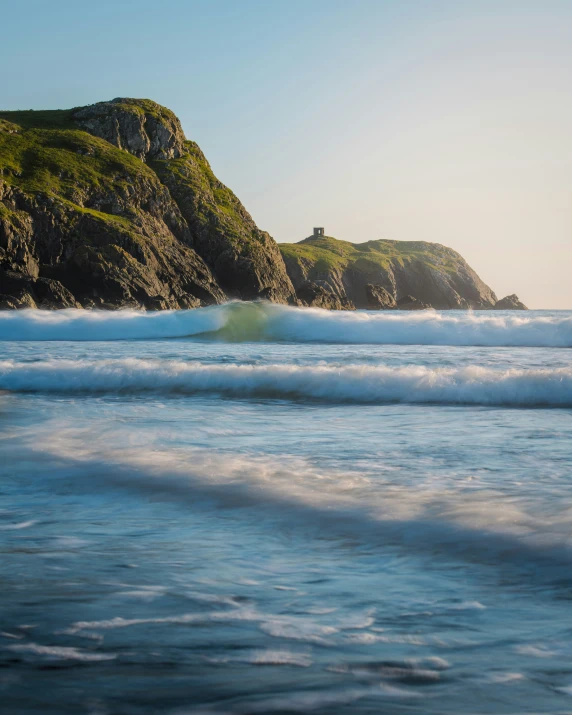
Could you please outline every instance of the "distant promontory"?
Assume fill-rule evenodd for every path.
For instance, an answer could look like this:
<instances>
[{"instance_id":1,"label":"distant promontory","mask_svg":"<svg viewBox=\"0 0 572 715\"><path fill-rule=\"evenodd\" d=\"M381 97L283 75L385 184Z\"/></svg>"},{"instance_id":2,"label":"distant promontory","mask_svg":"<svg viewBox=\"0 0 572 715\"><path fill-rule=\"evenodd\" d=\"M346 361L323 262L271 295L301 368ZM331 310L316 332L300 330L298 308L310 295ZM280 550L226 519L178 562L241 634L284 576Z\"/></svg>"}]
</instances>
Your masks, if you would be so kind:
<instances>
[{"instance_id":1,"label":"distant promontory","mask_svg":"<svg viewBox=\"0 0 572 715\"><path fill-rule=\"evenodd\" d=\"M379 240L355 244L326 237L322 231L298 243L277 245L269 234L259 229L234 193L216 178L197 143L187 140L176 115L153 101L123 98L68 110L0 112L0 308L62 307L174 309L221 303L230 299L263 300L336 309L498 308L511 309L525 308L514 295L499 301L457 252L438 244Z\"/></svg>"}]
</instances>

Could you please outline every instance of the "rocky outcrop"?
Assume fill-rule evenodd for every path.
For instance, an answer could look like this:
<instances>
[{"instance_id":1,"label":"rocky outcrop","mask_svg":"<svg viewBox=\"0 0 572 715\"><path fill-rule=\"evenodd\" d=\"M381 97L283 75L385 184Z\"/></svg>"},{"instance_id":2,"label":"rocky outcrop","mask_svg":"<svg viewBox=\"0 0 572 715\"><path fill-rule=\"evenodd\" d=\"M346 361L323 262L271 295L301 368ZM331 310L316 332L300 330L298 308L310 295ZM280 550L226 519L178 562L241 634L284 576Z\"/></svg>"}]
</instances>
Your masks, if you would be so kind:
<instances>
[{"instance_id":1,"label":"rocky outcrop","mask_svg":"<svg viewBox=\"0 0 572 715\"><path fill-rule=\"evenodd\" d=\"M405 242L380 240L357 244L326 237L312 236L298 243L280 245L288 273L297 292L306 281L327 284L334 295L344 304L350 303L360 309L388 309L395 308L414 309L428 307L440 309L468 308L485 309L492 308L498 302L494 292L483 282L458 253L442 245L423 242ZM401 301L407 296L416 298Z\"/></svg>"},{"instance_id":2,"label":"rocky outcrop","mask_svg":"<svg viewBox=\"0 0 572 715\"><path fill-rule=\"evenodd\" d=\"M380 310L423 310L433 307L410 295L403 296L397 300L386 289L378 285L366 284L366 295L369 309Z\"/></svg>"},{"instance_id":3,"label":"rocky outcrop","mask_svg":"<svg viewBox=\"0 0 572 715\"><path fill-rule=\"evenodd\" d=\"M57 280L45 278L34 279L21 274L10 271L1 271L0 276L0 308L22 308L26 307L55 308L77 308L81 307L72 294Z\"/></svg>"},{"instance_id":4,"label":"rocky outcrop","mask_svg":"<svg viewBox=\"0 0 572 715\"><path fill-rule=\"evenodd\" d=\"M119 214L108 214L41 194L34 196L0 182L0 195L3 209L0 219L0 283L5 286L0 292L5 296L11 295L20 302L23 282L16 284L13 279L16 274L27 280L26 291L31 299L25 302L30 307L68 307L72 305L88 307L142 307L150 309L196 307L200 305L223 302L226 298L205 263L188 244L191 237L172 200L157 181L146 184L133 177L132 190L123 194L119 190L114 196ZM47 294L42 289L44 279L62 287L63 291ZM102 197L96 191L84 203L99 207ZM146 195L155 202L144 210L138 207Z\"/></svg>"},{"instance_id":5,"label":"rocky outcrop","mask_svg":"<svg viewBox=\"0 0 572 715\"><path fill-rule=\"evenodd\" d=\"M354 305L348 302L343 302L331 289L325 282L304 281L297 290L297 297L304 306L311 307L315 307L332 310L354 310Z\"/></svg>"},{"instance_id":6,"label":"rocky outcrop","mask_svg":"<svg viewBox=\"0 0 572 715\"><path fill-rule=\"evenodd\" d=\"M193 237L193 246L215 274L220 285L228 296L245 300L262 298L281 303L296 302L295 291L289 278L278 246L268 233L260 230L239 200L214 174L203 153L195 142L185 142L186 154L176 161L154 161L153 167L177 203Z\"/></svg>"},{"instance_id":7,"label":"rocky outcrop","mask_svg":"<svg viewBox=\"0 0 572 715\"><path fill-rule=\"evenodd\" d=\"M498 310L528 310L528 308L521 302L516 294L512 294L505 297L498 301L493 307L493 309Z\"/></svg>"},{"instance_id":8,"label":"rocky outcrop","mask_svg":"<svg viewBox=\"0 0 572 715\"><path fill-rule=\"evenodd\" d=\"M148 100L118 99L72 110L40 112L0 112L0 273L20 274L26 281L17 284L5 279L4 306L66 307L71 304L111 308L129 306L153 309L194 307L237 298L249 299L264 298L278 302L297 302L278 247L268 234L259 230L236 196L216 178L197 144L186 140L178 118L169 110ZM42 288L46 280L55 288L49 295Z\"/></svg>"},{"instance_id":9,"label":"rocky outcrop","mask_svg":"<svg viewBox=\"0 0 572 715\"><path fill-rule=\"evenodd\" d=\"M396 301L396 307L400 310L422 310L431 309L432 306L410 295L407 295L402 297Z\"/></svg>"},{"instance_id":10,"label":"rocky outcrop","mask_svg":"<svg viewBox=\"0 0 572 715\"><path fill-rule=\"evenodd\" d=\"M78 127L136 156L144 161L151 159L169 159L181 157L184 152L185 137L179 119L169 110L148 100L117 98L109 102L103 102L73 110L72 117Z\"/></svg>"},{"instance_id":11,"label":"rocky outcrop","mask_svg":"<svg viewBox=\"0 0 572 715\"><path fill-rule=\"evenodd\" d=\"M394 309L398 306L394 296L381 286L367 283L365 287L367 304L369 309L379 310L388 309Z\"/></svg>"}]
</instances>

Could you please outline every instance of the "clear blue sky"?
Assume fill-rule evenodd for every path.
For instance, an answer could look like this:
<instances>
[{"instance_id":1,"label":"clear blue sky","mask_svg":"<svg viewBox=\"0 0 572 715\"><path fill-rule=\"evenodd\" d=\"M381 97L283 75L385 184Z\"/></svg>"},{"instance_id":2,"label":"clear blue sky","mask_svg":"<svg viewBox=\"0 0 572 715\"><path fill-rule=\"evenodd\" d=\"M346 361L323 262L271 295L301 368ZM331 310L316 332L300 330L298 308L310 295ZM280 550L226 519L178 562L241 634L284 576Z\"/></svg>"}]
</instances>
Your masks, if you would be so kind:
<instances>
[{"instance_id":1,"label":"clear blue sky","mask_svg":"<svg viewBox=\"0 0 572 715\"><path fill-rule=\"evenodd\" d=\"M48 1L2 2L2 105L3 109L60 108L83 105L119 96L149 97L171 108L181 119L187 136L199 142L219 177L235 191L259 224L279 241L297 241L309 234L313 225L325 225L327 234L357 242L378 238L437 241L457 249L500 295L515 291L533 307L572 307L572 2L568 0L454 0L151 0Z\"/></svg>"}]
</instances>

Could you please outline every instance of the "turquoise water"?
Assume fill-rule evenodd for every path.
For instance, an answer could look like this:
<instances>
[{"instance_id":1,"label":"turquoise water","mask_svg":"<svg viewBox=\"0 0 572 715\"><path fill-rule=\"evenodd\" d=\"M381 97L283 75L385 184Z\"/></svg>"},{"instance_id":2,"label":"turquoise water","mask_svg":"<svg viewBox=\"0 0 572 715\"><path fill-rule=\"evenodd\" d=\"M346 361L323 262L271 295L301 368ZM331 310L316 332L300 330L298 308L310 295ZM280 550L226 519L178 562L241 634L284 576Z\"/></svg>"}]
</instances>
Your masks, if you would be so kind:
<instances>
[{"instance_id":1,"label":"turquoise water","mask_svg":"<svg viewBox=\"0 0 572 715\"><path fill-rule=\"evenodd\" d=\"M485 313L332 313L259 305L232 305L177 313L90 313L82 311L0 313L0 549L0 696L6 713L173 713L563 713L572 711L572 364L572 312Z\"/></svg>"}]
</instances>

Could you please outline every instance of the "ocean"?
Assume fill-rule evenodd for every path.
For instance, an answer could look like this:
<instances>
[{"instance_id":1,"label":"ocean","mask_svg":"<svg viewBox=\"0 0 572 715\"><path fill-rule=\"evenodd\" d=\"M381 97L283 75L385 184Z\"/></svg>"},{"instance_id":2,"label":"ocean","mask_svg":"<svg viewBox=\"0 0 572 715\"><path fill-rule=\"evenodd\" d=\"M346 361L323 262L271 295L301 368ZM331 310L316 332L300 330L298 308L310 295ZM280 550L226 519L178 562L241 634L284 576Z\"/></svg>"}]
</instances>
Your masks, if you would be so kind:
<instances>
[{"instance_id":1,"label":"ocean","mask_svg":"<svg viewBox=\"0 0 572 715\"><path fill-rule=\"evenodd\" d=\"M264 304L233 304L176 312L20 311L0 313L0 694L2 713L76 715L323 713L571 713L572 705L572 311L492 312L332 312Z\"/></svg>"}]
</instances>

